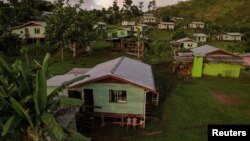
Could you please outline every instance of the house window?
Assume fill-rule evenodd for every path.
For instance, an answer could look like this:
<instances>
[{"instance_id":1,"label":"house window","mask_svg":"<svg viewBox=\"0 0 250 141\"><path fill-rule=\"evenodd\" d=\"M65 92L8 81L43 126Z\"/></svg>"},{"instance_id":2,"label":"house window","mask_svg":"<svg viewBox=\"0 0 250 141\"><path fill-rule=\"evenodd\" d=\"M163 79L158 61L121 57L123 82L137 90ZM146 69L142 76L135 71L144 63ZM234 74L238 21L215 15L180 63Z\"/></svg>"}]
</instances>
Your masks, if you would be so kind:
<instances>
[{"instance_id":1,"label":"house window","mask_svg":"<svg viewBox=\"0 0 250 141\"><path fill-rule=\"evenodd\" d=\"M23 34L23 31L20 31L20 34Z\"/></svg>"},{"instance_id":2,"label":"house window","mask_svg":"<svg viewBox=\"0 0 250 141\"><path fill-rule=\"evenodd\" d=\"M192 47L194 45L192 43L188 43L188 47Z\"/></svg>"},{"instance_id":3,"label":"house window","mask_svg":"<svg viewBox=\"0 0 250 141\"><path fill-rule=\"evenodd\" d=\"M127 101L127 94L125 90L109 90L109 101L113 103L126 103Z\"/></svg>"},{"instance_id":4,"label":"house window","mask_svg":"<svg viewBox=\"0 0 250 141\"><path fill-rule=\"evenodd\" d=\"M34 30L35 34L40 34L40 28L35 28Z\"/></svg>"},{"instance_id":5,"label":"house window","mask_svg":"<svg viewBox=\"0 0 250 141\"><path fill-rule=\"evenodd\" d=\"M74 91L70 90L69 92L68 90L68 97L72 98L81 99L82 99L82 95L80 91Z\"/></svg>"}]
</instances>

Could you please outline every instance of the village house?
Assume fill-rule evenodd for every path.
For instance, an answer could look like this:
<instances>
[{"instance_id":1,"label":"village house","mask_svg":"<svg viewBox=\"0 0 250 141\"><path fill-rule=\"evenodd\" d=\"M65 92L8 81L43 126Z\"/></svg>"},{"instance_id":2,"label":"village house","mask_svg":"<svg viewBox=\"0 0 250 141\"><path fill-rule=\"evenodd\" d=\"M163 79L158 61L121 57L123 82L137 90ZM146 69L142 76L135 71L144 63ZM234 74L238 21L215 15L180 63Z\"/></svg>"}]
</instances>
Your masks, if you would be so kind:
<instances>
[{"instance_id":1,"label":"village house","mask_svg":"<svg viewBox=\"0 0 250 141\"><path fill-rule=\"evenodd\" d=\"M145 23L156 23L156 16L155 18L153 14L144 14L142 18L142 21L140 22Z\"/></svg>"},{"instance_id":2,"label":"village house","mask_svg":"<svg viewBox=\"0 0 250 141\"><path fill-rule=\"evenodd\" d=\"M203 22L193 22L189 24L189 28L192 29L204 29L205 25L205 23Z\"/></svg>"},{"instance_id":3,"label":"village house","mask_svg":"<svg viewBox=\"0 0 250 141\"><path fill-rule=\"evenodd\" d=\"M171 17L171 19L170 20L174 22L179 22L184 20L184 18L182 17Z\"/></svg>"},{"instance_id":4,"label":"village house","mask_svg":"<svg viewBox=\"0 0 250 141\"><path fill-rule=\"evenodd\" d=\"M45 35L46 23L44 22L31 21L26 23L25 24L14 27L11 28L11 32L14 34L16 34L21 38L27 42L44 42L45 40Z\"/></svg>"},{"instance_id":5,"label":"village house","mask_svg":"<svg viewBox=\"0 0 250 141\"><path fill-rule=\"evenodd\" d=\"M190 76L195 77L201 77L202 75L209 76L217 76L226 77L239 78L242 64L244 63L242 57L239 56L209 45L203 45L203 46L192 49L191 48L191 52L187 53L178 53L178 54L174 56L174 63L175 65L174 70L178 73L182 75Z\"/></svg>"},{"instance_id":6,"label":"village house","mask_svg":"<svg viewBox=\"0 0 250 141\"><path fill-rule=\"evenodd\" d=\"M122 21L122 26L134 26L136 24L135 21Z\"/></svg>"},{"instance_id":7,"label":"village house","mask_svg":"<svg viewBox=\"0 0 250 141\"><path fill-rule=\"evenodd\" d=\"M134 36L132 32L126 29L116 29L118 30L109 31L107 34L107 38L106 40L111 43L111 50L114 51L124 51L134 53L141 53L145 48L145 42L143 38L141 41L138 41L137 36Z\"/></svg>"},{"instance_id":8,"label":"village house","mask_svg":"<svg viewBox=\"0 0 250 141\"><path fill-rule=\"evenodd\" d=\"M206 34L202 33L194 33L193 36L194 38L198 43L205 44L207 41L208 36Z\"/></svg>"},{"instance_id":9,"label":"village house","mask_svg":"<svg viewBox=\"0 0 250 141\"><path fill-rule=\"evenodd\" d=\"M235 32L229 32L224 34L218 35L216 37L217 40L228 41L242 41L243 34Z\"/></svg>"},{"instance_id":10,"label":"village house","mask_svg":"<svg viewBox=\"0 0 250 141\"><path fill-rule=\"evenodd\" d=\"M120 125L125 124L127 117L135 117L138 119L137 125L141 119L141 125L145 126L146 112L147 106L151 105L157 106L158 104L159 95L156 89L153 76L152 70L150 65L143 63L139 60L135 60L125 57L120 57L115 59L99 64L84 74L90 76L76 82L69 86L68 91L68 96L77 98L82 99L84 104L84 108L83 112L92 113L92 116L98 117L102 117L102 122L105 123L105 117L114 118L120 118ZM75 76L71 77L69 73L68 76L62 79L62 77L58 78L60 83L64 81L69 79L77 77ZM53 81L58 82L55 78Z\"/></svg>"},{"instance_id":11,"label":"village house","mask_svg":"<svg viewBox=\"0 0 250 141\"><path fill-rule=\"evenodd\" d=\"M115 38L123 38L128 37L132 35L131 31L130 31L125 28L118 28L120 29L116 29L109 31L107 31L107 37L108 39Z\"/></svg>"},{"instance_id":12,"label":"village house","mask_svg":"<svg viewBox=\"0 0 250 141\"><path fill-rule=\"evenodd\" d=\"M181 38L183 39L179 39L175 41L171 41L170 43L172 47L180 49L181 48L189 49L194 48L196 48L198 46L198 42L197 41L190 38Z\"/></svg>"},{"instance_id":13,"label":"village house","mask_svg":"<svg viewBox=\"0 0 250 141\"><path fill-rule=\"evenodd\" d=\"M107 27L107 24L104 22L98 22L94 25L93 29L100 31L106 31Z\"/></svg>"},{"instance_id":14,"label":"village house","mask_svg":"<svg viewBox=\"0 0 250 141\"><path fill-rule=\"evenodd\" d=\"M250 68L250 53L246 53L239 55L243 58L244 64L243 64L246 68Z\"/></svg>"},{"instance_id":15,"label":"village house","mask_svg":"<svg viewBox=\"0 0 250 141\"><path fill-rule=\"evenodd\" d=\"M158 29L165 30L172 30L173 32L175 25L175 23L171 22L160 22L160 24L158 24Z\"/></svg>"},{"instance_id":16,"label":"village house","mask_svg":"<svg viewBox=\"0 0 250 141\"><path fill-rule=\"evenodd\" d=\"M149 28L148 25L144 24L138 24L134 26L133 25L133 30L134 32L138 32L138 31L142 33L143 34L148 31Z\"/></svg>"}]
</instances>

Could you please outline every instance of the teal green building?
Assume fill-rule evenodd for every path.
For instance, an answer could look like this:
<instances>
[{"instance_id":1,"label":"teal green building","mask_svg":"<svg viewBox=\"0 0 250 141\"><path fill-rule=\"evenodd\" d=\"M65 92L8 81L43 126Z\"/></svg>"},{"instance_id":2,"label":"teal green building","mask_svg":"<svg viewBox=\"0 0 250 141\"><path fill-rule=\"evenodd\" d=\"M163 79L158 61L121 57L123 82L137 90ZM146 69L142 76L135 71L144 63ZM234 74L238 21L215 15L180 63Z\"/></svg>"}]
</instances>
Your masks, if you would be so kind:
<instances>
[{"instance_id":1,"label":"teal green building","mask_svg":"<svg viewBox=\"0 0 250 141\"><path fill-rule=\"evenodd\" d=\"M104 123L106 117L117 119L121 119L121 124L125 123L126 119L129 117L136 117L138 120L145 121L146 117L146 110L148 105L152 105L157 106L158 104L159 95L156 89L155 85L152 71L151 66L140 61L131 59L126 57L120 57L97 65L84 74L90 76L73 84L68 88L68 96L82 99L84 104L84 108L83 112L90 113L97 117L102 117ZM64 76L69 78L74 76L68 74ZM143 122L143 126L145 126L145 122ZM61 75L60 78L58 79L63 79Z\"/></svg>"}]
</instances>

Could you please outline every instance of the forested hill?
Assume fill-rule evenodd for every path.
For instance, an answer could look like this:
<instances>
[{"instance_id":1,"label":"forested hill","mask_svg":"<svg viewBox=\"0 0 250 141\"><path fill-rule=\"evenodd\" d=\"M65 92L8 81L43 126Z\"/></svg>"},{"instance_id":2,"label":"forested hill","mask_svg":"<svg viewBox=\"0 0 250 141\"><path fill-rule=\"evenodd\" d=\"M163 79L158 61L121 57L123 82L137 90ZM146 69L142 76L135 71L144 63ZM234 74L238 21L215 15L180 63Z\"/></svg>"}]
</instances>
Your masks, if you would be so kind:
<instances>
[{"instance_id":1,"label":"forested hill","mask_svg":"<svg viewBox=\"0 0 250 141\"><path fill-rule=\"evenodd\" d=\"M180 2L176 5L164 7L158 9L160 13L161 16L166 19L170 16L179 16L184 17L187 21L193 20L197 20L211 22L222 25L226 25L231 24L243 26L250 26L250 0L189 0L186 2Z\"/></svg>"}]
</instances>

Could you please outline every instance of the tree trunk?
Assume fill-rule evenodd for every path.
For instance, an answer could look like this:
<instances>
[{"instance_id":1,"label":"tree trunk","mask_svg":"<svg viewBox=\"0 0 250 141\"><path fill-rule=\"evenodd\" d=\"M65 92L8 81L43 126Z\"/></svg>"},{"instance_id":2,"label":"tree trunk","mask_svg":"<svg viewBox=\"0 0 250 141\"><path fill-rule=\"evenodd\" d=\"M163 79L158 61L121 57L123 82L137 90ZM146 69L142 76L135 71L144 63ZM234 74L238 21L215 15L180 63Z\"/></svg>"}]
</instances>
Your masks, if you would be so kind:
<instances>
[{"instance_id":1,"label":"tree trunk","mask_svg":"<svg viewBox=\"0 0 250 141\"><path fill-rule=\"evenodd\" d=\"M61 58L63 62L64 58L64 49L65 48L61 47L61 56L63 58Z\"/></svg>"},{"instance_id":2,"label":"tree trunk","mask_svg":"<svg viewBox=\"0 0 250 141\"><path fill-rule=\"evenodd\" d=\"M30 65L27 53L25 53L25 56L28 67Z\"/></svg>"}]
</instances>

